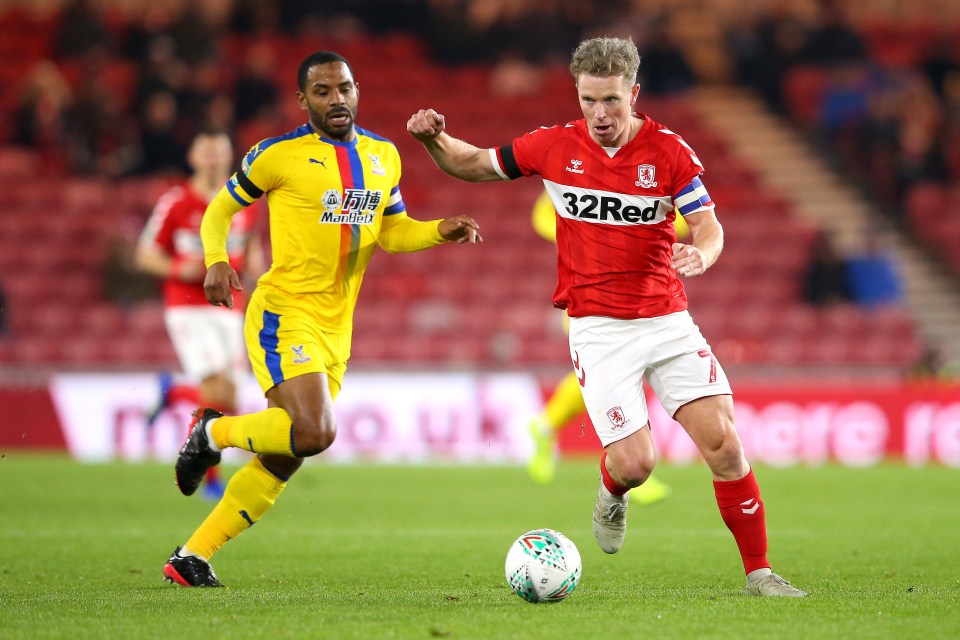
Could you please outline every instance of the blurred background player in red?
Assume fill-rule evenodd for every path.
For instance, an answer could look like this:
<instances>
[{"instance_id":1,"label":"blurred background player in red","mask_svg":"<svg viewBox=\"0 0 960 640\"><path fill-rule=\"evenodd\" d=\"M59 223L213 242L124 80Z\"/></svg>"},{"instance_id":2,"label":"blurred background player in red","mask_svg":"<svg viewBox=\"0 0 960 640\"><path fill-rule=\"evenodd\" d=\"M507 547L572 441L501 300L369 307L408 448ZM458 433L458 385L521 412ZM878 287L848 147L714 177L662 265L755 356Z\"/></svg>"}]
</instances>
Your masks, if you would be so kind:
<instances>
[{"instance_id":1,"label":"blurred background player in red","mask_svg":"<svg viewBox=\"0 0 960 640\"><path fill-rule=\"evenodd\" d=\"M535 483L543 485L550 484L555 477L558 454L557 440L559 432L571 423L574 418L587 413L576 372L570 371L556 386L539 414L530 421L529 430L534 443L534 450L527 464L528 475ZM556 226L556 213L548 194L545 190L536 201L532 210L532 224L536 232L545 239L555 244L557 235ZM630 490L631 500L639 504L654 504L668 498L671 488L652 474L643 484ZM689 235L689 229L682 215L677 215L674 221L678 241ZM564 329L569 332L569 318L564 312L563 317Z\"/></svg>"},{"instance_id":2,"label":"blurred background player in red","mask_svg":"<svg viewBox=\"0 0 960 640\"><path fill-rule=\"evenodd\" d=\"M170 188L159 198L140 237L136 257L138 269L163 279L164 321L188 383L171 383L170 377L161 380L161 408L182 401L195 406L209 406L229 415L236 412L236 377L245 370L246 356L243 328L245 306L240 292L234 292L235 299L233 308L210 306L206 300L202 284L206 273L199 225L210 201L229 178L234 159L232 144L228 134L217 131L203 131L196 135L188 151L187 161L193 172L187 180ZM228 249L231 266L254 279L264 271L264 258L256 227L256 207L239 212L231 228ZM206 476L205 497L218 500L224 492L217 468L213 466Z\"/></svg>"}]
</instances>

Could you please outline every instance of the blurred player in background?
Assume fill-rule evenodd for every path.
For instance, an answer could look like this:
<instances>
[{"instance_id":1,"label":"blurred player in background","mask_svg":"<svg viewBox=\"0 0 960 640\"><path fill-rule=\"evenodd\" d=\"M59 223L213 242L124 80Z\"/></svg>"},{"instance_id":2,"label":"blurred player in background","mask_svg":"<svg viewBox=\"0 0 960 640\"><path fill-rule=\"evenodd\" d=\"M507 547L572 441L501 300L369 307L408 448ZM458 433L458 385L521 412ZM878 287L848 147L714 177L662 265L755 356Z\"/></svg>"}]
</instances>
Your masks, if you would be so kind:
<instances>
[{"instance_id":1,"label":"blurred player in background","mask_svg":"<svg viewBox=\"0 0 960 640\"><path fill-rule=\"evenodd\" d=\"M681 137L634 109L640 90L636 81L640 58L633 41L616 38L595 38L579 44L570 66L584 118L564 125L536 129L499 148L481 149L445 134L445 118L433 110L421 110L408 120L408 131L422 143L441 169L462 180L481 182L541 175L557 214L558 284L553 303L571 316L569 338L572 361L591 421L604 447L592 526L599 545L607 553L617 553L624 542L629 489L644 484L657 462L643 389L645 376L666 410L689 434L713 474L714 492L722 518L737 542L746 575L747 595L800 597L806 595L769 569L765 513L758 485L734 426L732 392L722 369L687 310L687 300L681 278L700 275L716 261L723 247L723 232L701 177L704 166ZM684 216L691 232L692 244L679 243L672 223L676 210Z\"/></svg>"},{"instance_id":2,"label":"blurred player in background","mask_svg":"<svg viewBox=\"0 0 960 640\"><path fill-rule=\"evenodd\" d=\"M160 197L140 237L136 255L137 266L143 271L163 279L164 320L188 384L174 383L169 375L161 379L161 409L182 400L196 406L213 407L223 413L234 413L236 409L236 377L245 370L243 330L243 298L238 292L232 309L213 307L207 303L202 286L206 272L199 226L205 209L228 178L234 161L232 144L226 133L205 130L194 137L186 158L193 172L186 182L172 187ZM247 209L235 219L227 245L228 258L232 267L255 278L264 271L263 257L253 209ZM224 489L216 469L210 468L204 493L208 498L219 499Z\"/></svg>"},{"instance_id":3,"label":"blurred player in background","mask_svg":"<svg viewBox=\"0 0 960 640\"><path fill-rule=\"evenodd\" d=\"M531 421L529 430L534 442L534 451L528 462L528 474L535 483L544 485L553 482L557 461L557 440L559 432L570 423L573 418L586 412L586 408L576 372L570 371L555 387L542 412ZM556 243L556 212L546 190L536 201L532 210L532 225L539 235L550 242ZM631 501L646 505L658 503L668 497L671 491L669 486L651 474L644 483L630 490ZM682 215L676 215L674 222L678 240L684 238L690 233ZM569 317L563 313L564 330L569 331Z\"/></svg>"},{"instance_id":4,"label":"blurred player in background","mask_svg":"<svg viewBox=\"0 0 960 640\"><path fill-rule=\"evenodd\" d=\"M232 218L266 193L269 205L273 265L257 284L246 313L245 332L248 353L256 377L268 399L268 408L255 414L228 417L211 408L198 411L176 465L177 484L184 495L193 495L207 469L219 463L223 447L237 447L258 454L229 480L223 499L183 546L177 548L162 570L167 581L190 587L221 587L208 561L222 546L257 522L268 511L305 458L321 453L333 444L337 428L332 403L340 391L350 352L352 319L363 275L377 245L390 253L416 251L451 241L481 242L476 221L463 214L442 220L418 221L408 218L399 188L402 162L393 143L355 125L360 91L349 62L337 53L322 51L307 56L298 69L298 106L309 114L308 123L287 134L262 141L251 149L236 172L206 210L201 228L207 271L204 290L210 303L232 307L240 281L228 258L227 240Z\"/></svg>"}]
</instances>

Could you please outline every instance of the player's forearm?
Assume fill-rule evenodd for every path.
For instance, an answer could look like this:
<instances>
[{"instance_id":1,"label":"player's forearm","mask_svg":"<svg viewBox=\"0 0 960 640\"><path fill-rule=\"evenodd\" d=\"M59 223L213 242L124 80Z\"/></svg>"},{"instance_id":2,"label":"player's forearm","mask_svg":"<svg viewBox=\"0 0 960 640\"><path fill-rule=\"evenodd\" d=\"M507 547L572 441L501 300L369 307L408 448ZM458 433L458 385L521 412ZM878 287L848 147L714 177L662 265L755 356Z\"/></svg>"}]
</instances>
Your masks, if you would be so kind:
<instances>
[{"instance_id":1,"label":"player's forearm","mask_svg":"<svg viewBox=\"0 0 960 640\"><path fill-rule=\"evenodd\" d=\"M488 150L479 148L464 141L452 137L445 133L441 133L436 137L423 143L426 149L440 169L452 176L466 181L475 182L491 181L501 179L493 170L489 158Z\"/></svg>"},{"instance_id":2,"label":"player's forearm","mask_svg":"<svg viewBox=\"0 0 960 640\"><path fill-rule=\"evenodd\" d=\"M229 257L227 253L227 243L232 217L242 208L224 187L217 195L208 206L202 219L200 232L204 250L204 260L207 268L218 262L229 262Z\"/></svg>"},{"instance_id":3,"label":"player's forearm","mask_svg":"<svg viewBox=\"0 0 960 640\"><path fill-rule=\"evenodd\" d=\"M169 276L173 261L169 256L158 251L142 247L137 250L135 257L135 262L137 269L144 273L161 278L165 278Z\"/></svg>"},{"instance_id":4,"label":"player's forearm","mask_svg":"<svg viewBox=\"0 0 960 640\"><path fill-rule=\"evenodd\" d=\"M420 221L409 218L405 213L385 217L377 242L381 248L391 253L400 253L418 251L446 242L439 232L440 220Z\"/></svg>"},{"instance_id":5,"label":"player's forearm","mask_svg":"<svg viewBox=\"0 0 960 640\"><path fill-rule=\"evenodd\" d=\"M711 267L717 260L723 248L724 238L722 226L716 219L711 219L691 228L693 242L691 243L702 253L704 262L704 269Z\"/></svg>"}]
</instances>

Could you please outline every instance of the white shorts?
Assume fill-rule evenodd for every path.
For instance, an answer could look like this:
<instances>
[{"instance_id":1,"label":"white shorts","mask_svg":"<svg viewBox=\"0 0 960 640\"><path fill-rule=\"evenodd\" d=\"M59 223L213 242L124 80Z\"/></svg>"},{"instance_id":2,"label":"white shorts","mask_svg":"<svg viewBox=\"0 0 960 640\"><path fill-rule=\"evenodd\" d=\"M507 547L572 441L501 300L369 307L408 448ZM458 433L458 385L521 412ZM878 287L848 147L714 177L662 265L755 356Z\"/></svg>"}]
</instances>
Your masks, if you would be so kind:
<instances>
[{"instance_id":1,"label":"white shorts","mask_svg":"<svg viewBox=\"0 0 960 640\"><path fill-rule=\"evenodd\" d=\"M164 311L164 319L170 338L186 375L197 380L202 380L216 373L227 373L233 380L246 368L246 355L243 330L244 318L243 312L210 306L184 306L166 307Z\"/></svg>"},{"instance_id":2,"label":"white shorts","mask_svg":"<svg viewBox=\"0 0 960 640\"><path fill-rule=\"evenodd\" d=\"M733 393L725 374L688 312L683 311L659 317L625 320L598 316L571 318L569 338L572 360L581 385L583 397L594 428L604 447L628 436L642 428L649 422L642 378L646 377L667 413L672 417L681 406L699 398Z\"/></svg>"}]
</instances>

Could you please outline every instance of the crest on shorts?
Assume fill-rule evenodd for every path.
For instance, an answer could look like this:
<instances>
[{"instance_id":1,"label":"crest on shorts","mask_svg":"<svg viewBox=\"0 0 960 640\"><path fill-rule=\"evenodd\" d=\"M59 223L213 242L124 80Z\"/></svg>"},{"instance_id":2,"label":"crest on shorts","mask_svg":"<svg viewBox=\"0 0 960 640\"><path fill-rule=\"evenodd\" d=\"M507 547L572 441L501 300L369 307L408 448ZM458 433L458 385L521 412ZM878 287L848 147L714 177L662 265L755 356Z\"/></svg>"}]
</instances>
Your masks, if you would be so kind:
<instances>
[{"instance_id":1,"label":"crest on shorts","mask_svg":"<svg viewBox=\"0 0 960 640\"><path fill-rule=\"evenodd\" d=\"M616 406L607 411L606 415L613 425L614 429L623 428L628 422L620 406Z\"/></svg>"},{"instance_id":2,"label":"crest on shorts","mask_svg":"<svg viewBox=\"0 0 960 640\"><path fill-rule=\"evenodd\" d=\"M294 353L294 357L292 361L295 364L302 364L310 362L311 360L310 356L306 355L304 352L304 345L295 345L290 347Z\"/></svg>"},{"instance_id":3,"label":"crest on shorts","mask_svg":"<svg viewBox=\"0 0 960 640\"><path fill-rule=\"evenodd\" d=\"M635 183L635 186L646 188L650 188L658 186L658 182L655 180L656 166L649 164L638 165L638 179Z\"/></svg>"}]
</instances>

